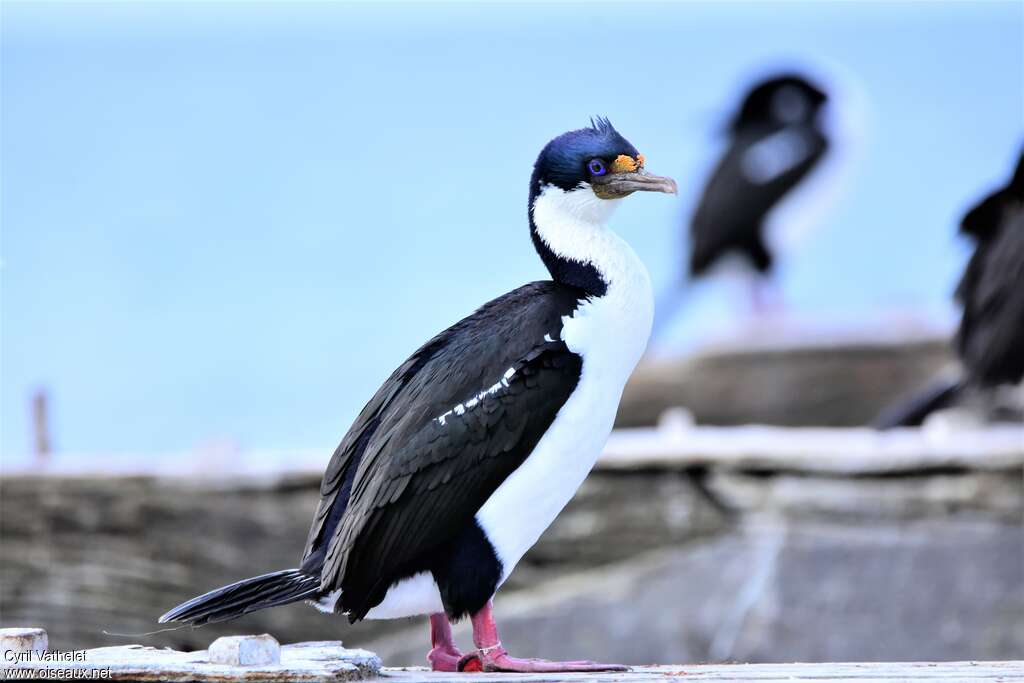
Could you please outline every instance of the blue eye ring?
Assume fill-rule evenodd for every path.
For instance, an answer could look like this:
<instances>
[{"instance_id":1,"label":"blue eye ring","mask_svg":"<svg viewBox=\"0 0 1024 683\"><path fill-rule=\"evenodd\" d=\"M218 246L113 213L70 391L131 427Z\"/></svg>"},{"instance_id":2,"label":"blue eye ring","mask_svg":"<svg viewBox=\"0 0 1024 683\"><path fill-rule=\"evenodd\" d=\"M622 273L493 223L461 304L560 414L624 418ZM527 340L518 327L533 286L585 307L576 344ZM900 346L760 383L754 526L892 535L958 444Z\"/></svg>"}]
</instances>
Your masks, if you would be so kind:
<instances>
[{"instance_id":1,"label":"blue eye ring","mask_svg":"<svg viewBox=\"0 0 1024 683\"><path fill-rule=\"evenodd\" d=\"M608 171L604 161L598 158L594 158L588 162L587 167L591 175L596 176L602 176Z\"/></svg>"}]
</instances>

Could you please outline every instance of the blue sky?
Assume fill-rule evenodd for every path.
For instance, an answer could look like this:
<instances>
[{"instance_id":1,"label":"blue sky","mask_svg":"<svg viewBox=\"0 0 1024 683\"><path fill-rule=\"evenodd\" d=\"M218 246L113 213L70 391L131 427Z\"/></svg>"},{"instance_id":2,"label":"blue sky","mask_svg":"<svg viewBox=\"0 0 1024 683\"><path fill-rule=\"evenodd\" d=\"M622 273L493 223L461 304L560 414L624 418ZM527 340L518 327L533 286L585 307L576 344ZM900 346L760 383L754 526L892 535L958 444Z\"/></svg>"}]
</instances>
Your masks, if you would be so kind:
<instances>
[{"instance_id":1,"label":"blue sky","mask_svg":"<svg viewBox=\"0 0 1024 683\"><path fill-rule=\"evenodd\" d=\"M54 445L64 451L167 451L227 438L247 447L322 447L327 456L365 400L409 351L486 300L545 273L526 236L525 203L530 165L547 139L604 114L647 156L649 169L676 177L681 196L628 199L613 223L647 263L656 283L667 283L677 271L683 221L718 145L713 129L743 83L767 64L825 61L854 77L866 96L868 126L857 168L838 203L780 274L787 305L808 316L848 313L866 319L892 308L942 316L966 251L953 232L964 207L1008 174L1024 134L1024 6L1019 3L553 4L508 5L148 4L2 4L2 205L1 447L6 458L29 449L28 396L39 385L52 394ZM714 305L697 303L686 328L698 332L712 323ZM710 302L722 296L713 283L701 292Z\"/></svg>"}]
</instances>

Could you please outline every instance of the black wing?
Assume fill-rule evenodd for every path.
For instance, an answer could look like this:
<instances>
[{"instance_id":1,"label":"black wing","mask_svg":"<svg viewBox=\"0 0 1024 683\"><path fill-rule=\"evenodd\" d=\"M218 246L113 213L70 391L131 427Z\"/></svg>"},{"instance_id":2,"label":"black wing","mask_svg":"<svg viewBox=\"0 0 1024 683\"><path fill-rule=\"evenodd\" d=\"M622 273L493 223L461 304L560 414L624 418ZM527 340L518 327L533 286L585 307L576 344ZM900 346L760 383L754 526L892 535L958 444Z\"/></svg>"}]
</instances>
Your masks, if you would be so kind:
<instances>
[{"instance_id":1,"label":"black wing","mask_svg":"<svg viewBox=\"0 0 1024 683\"><path fill-rule=\"evenodd\" d=\"M310 534L303 568L320 567L322 592L343 589L337 608L357 620L382 600L393 582L425 567L418 566L431 551L463 530L493 491L525 460L577 384L582 361L560 341L563 316L572 314L584 294L579 290L549 282L529 284L493 301L428 342L396 370L367 405L334 454L321 486L321 500Z\"/></svg>"},{"instance_id":2,"label":"black wing","mask_svg":"<svg viewBox=\"0 0 1024 683\"><path fill-rule=\"evenodd\" d=\"M690 224L691 249L690 272L695 275L702 272L727 251L734 250L755 251L764 250L760 226L767 212L805 177L827 150L827 142L824 136L811 126L792 126L738 134L709 179ZM756 266L764 271L768 265L757 262L764 259L763 254L751 254Z\"/></svg>"},{"instance_id":3,"label":"black wing","mask_svg":"<svg viewBox=\"0 0 1024 683\"><path fill-rule=\"evenodd\" d=\"M958 334L957 344L961 359L967 369L970 379L985 386L1019 382L1024 374L1024 269L1024 209L1019 209L1003 220L994 238L980 244L969 263L958 290L964 309Z\"/></svg>"}]
</instances>

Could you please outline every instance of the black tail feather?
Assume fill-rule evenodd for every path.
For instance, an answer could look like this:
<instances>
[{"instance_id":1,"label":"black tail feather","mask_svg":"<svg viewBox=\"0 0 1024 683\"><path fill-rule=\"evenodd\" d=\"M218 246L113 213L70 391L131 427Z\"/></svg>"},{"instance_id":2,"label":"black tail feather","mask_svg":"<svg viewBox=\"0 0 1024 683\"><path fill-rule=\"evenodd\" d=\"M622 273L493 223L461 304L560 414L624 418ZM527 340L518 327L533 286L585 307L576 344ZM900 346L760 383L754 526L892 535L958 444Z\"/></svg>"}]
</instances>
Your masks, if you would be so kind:
<instances>
[{"instance_id":1,"label":"black tail feather","mask_svg":"<svg viewBox=\"0 0 1024 683\"><path fill-rule=\"evenodd\" d=\"M288 569L243 580L214 590L185 602L170 610L159 618L159 623L174 622L183 622L194 626L231 620L257 610L286 604L314 597L319 593L320 578L296 569Z\"/></svg>"},{"instance_id":2,"label":"black tail feather","mask_svg":"<svg viewBox=\"0 0 1024 683\"><path fill-rule=\"evenodd\" d=\"M883 430L900 427L920 426L930 413L948 407L954 403L963 388L962 382L957 378L949 378L936 381L912 396L886 408L873 422L874 428Z\"/></svg>"}]
</instances>

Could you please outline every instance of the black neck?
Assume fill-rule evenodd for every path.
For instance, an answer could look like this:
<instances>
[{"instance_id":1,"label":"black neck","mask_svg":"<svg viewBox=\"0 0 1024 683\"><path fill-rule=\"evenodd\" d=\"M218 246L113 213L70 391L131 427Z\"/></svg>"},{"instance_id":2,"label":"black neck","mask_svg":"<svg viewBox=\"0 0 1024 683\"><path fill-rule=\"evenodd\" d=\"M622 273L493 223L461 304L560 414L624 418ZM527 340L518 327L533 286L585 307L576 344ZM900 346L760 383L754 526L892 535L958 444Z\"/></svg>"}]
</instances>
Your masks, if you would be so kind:
<instances>
[{"instance_id":1,"label":"black neck","mask_svg":"<svg viewBox=\"0 0 1024 683\"><path fill-rule=\"evenodd\" d=\"M607 291L608 283L602 276L599 270L591 263L569 259L554 253L541 237L534 220L533 211L534 202L540 193L540 183L536 178L532 180L528 208L528 215L531 237L535 248L555 282L575 287L584 290L588 295L598 297L603 296Z\"/></svg>"}]
</instances>

